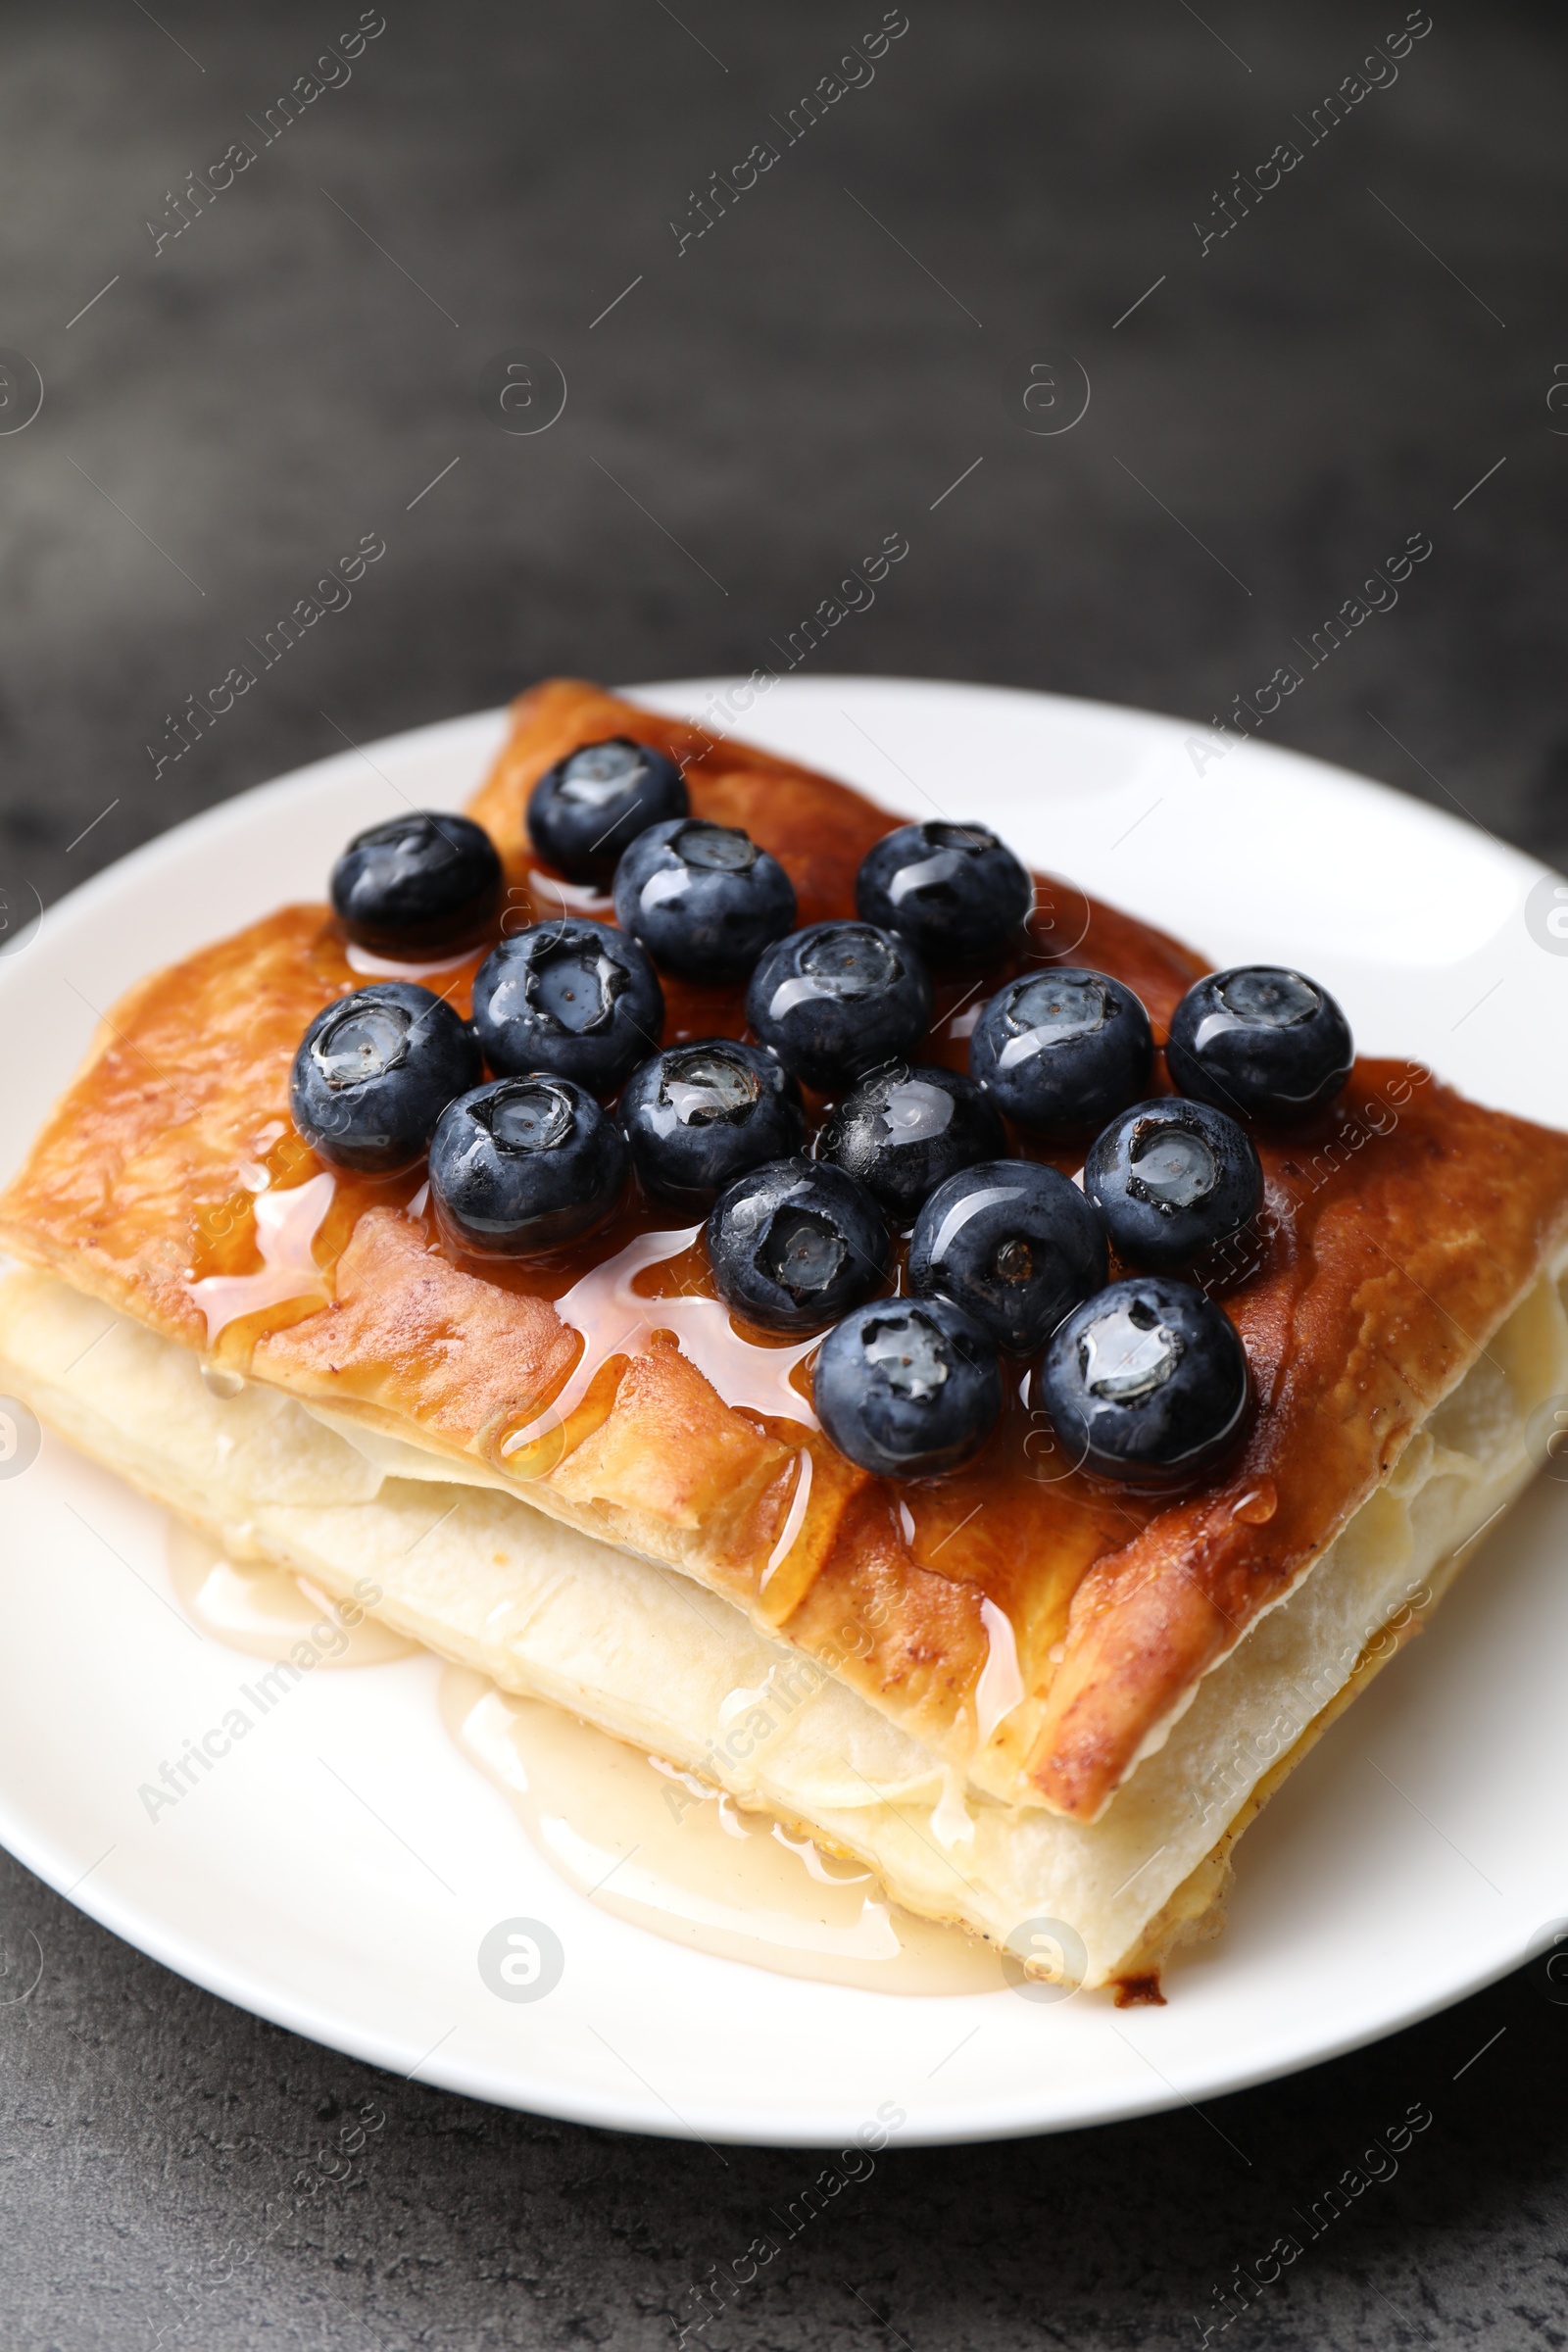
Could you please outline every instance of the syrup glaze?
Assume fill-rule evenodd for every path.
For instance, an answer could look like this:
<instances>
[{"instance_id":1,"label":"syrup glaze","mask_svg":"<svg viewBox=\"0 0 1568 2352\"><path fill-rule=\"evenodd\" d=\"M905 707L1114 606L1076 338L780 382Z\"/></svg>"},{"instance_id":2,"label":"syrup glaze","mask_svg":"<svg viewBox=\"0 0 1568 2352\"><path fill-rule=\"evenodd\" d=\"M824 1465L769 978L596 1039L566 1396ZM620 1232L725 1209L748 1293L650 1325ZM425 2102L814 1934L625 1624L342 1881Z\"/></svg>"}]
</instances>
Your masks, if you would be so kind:
<instances>
[{"instance_id":1,"label":"syrup glaze","mask_svg":"<svg viewBox=\"0 0 1568 2352\"><path fill-rule=\"evenodd\" d=\"M809 1402L809 1361L819 1342L786 1343L740 1325L715 1296L699 1226L673 1224L666 1208L632 1187L612 1223L582 1242L535 1259L474 1258L444 1235L428 1202L422 1166L390 1180L331 1171L332 1197L314 1243L315 1260L325 1283L365 1211L379 1206L412 1212L428 1250L501 1290L550 1301L581 1342L566 1377L513 1420L497 1444L497 1464L523 1481L550 1475L584 1432L598 1425L621 1365L666 1332L726 1401L787 1444L802 1448L817 1427ZM1060 1639L1073 1593L1089 1561L1136 1534L1159 1506L1062 1473L1050 1429L1009 1388L1007 1405L994 1438L961 1472L904 1490L912 1560L944 1577L977 1584L1004 1612ZM240 1192L201 1221L187 1280L193 1299L244 1314L249 1296L256 1313L234 1327L235 1363L247 1362L247 1342L314 1310L322 1289L302 1279L290 1304L260 1249L267 1237L255 1214L267 1192ZM1013 945L980 972L939 977L921 1058L963 1069L968 1057L961 1016L1016 971L1044 962L1053 932L1031 916ZM689 984L665 973L665 1044L744 1032L744 986ZM324 915L303 944L312 977L339 973L333 994L357 985L335 921ZM280 1166L289 1191L319 1181L320 1164L288 1129L263 1157L268 1173ZM1082 1147L1054 1148L1016 1131L1013 1148L1073 1174ZM1173 950L1153 962L1168 1006L1182 993L1188 960ZM481 949L441 989L455 1009L466 1017ZM1054 1544L1044 1561L1031 1542L1043 1487L1053 1486ZM760 1571L770 1583L784 1553L771 1536ZM807 1113L813 1131L826 1115L825 1099L806 1091ZM513 889L508 928L533 915ZM899 1241L889 1289L899 1288L906 1246ZM831 1483L818 1482L819 1503L834 1507ZM1027 1566L1030 1599L1016 1589ZM302 929L310 909L289 912ZM806 1504L799 1478L791 1499ZM221 1350L226 1323L213 1332Z\"/></svg>"}]
</instances>

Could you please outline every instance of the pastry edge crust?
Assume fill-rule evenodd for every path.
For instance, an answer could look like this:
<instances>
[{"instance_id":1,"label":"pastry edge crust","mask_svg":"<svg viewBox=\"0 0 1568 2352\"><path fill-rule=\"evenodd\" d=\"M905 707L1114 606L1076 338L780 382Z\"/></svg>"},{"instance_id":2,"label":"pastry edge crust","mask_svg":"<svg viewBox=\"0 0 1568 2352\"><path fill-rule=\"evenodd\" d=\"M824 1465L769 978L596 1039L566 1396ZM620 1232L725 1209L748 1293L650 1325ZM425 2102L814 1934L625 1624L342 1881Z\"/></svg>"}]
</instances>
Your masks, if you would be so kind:
<instances>
[{"instance_id":1,"label":"pastry edge crust","mask_svg":"<svg viewBox=\"0 0 1568 2352\"><path fill-rule=\"evenodd\" d=\"M1219 1604L1179 1558L1160 1563L1153 1576L1115 1601L1097 1626L1092 1620L1080 1630L1074 1662L1078 1688L1065 1697L1060 1683L1054 1685L1029 1773L1037 1791L1050 1807L1089 1824L1100 1820L1142 1764L1159 1752L1211 1675L1224 1665L1267 1617L1301 1589L1360 1510L1392 1481L1412 1440L1490 1351L1492 1344L1544 1277L1559 1283L1568 1267L1568 1203L1565 1199L1540 1238L1525 1277L1493 1312L1480 1336L1467 1331L1465 1352L1456 1355L1441 1388L1416 1410L1408 1410L1396 1438L1384 1435L1374 1472L1366 1477L1283 1587L1251 1609L1233 1641L1219 1642L1212 1632ZM1202 1659L1179 1687L1172 1704L1146 1728L1134 1746L1127 1741L1128 1712L1117 1703L1120 1661L1147 1648ZM1050 1742L1071 1725L1076 1753L1052 1755ZM1172 1639L1173 1618L1187 1626L1185 1639Z\"/></svg>"},{"instance_id":2,"label":"pastry edge crust","mask_svg":"<svg viewBox=\"0 0 1568 2352\"><path fill-rule=\"evenodd\" d=\"M1237 1638L1196 1678L1173 1707L1148 1732L1120 1779L1109 1788L1096 1813L1079 1816L1090 1821L1098 1819L1141 1765L1163 1747L1175 1727L1194 1702L1207 1676L1222 1667L1265 1619L1300 1590L1359 1511L1393 1479L1412 1442L1447 1399L1453 1396L1544 1276L1559 1288L1568 1278L1568 1207L1566 1203L1556 1228L1528 1280L1504 1305L1469 1356L1457 1362L1449 1381L1418 1419L1412 1420L1381 1474L1370 1481L1288 1585L1253 1614ZM1451 1581L1451 1574L1434 1595L1434 1604ZM1323 1729L1333 1718L1333 1708L1325 1710Z\"/></svg>"}]
</instances>

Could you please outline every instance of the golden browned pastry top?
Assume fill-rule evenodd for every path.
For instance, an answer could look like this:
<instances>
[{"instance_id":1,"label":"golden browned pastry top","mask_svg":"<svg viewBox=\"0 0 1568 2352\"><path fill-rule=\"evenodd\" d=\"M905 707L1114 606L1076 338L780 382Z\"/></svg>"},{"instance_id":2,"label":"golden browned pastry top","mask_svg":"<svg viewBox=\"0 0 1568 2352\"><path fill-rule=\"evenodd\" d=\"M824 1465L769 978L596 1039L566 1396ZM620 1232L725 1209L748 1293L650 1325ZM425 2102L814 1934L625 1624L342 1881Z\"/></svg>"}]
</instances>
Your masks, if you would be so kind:
<instances>
[{"instance_id":1,"label":"golden browned pastry top","mask_svg":"<svg viewBox=\"0 0 1568 2352\"><path fill-rule=\"evenodd\" d=\"M989 1788L1092 1820L1194 1685L1291 1586L1393 1464L1412 1429L1468 1366L1568 1225L1568 1138L1468 1103L1414 1064L1359 1060L1339 1105L1285 1141L1259 1136L1267 1203L1255 1227L1203 1274L1245 1340L1260 1405L1245 1453L1223 1476L1178 1502L1157 1502L1062 1472L1051 1435L1015 1397L978 1459L951 1477L900 1489L845 1462L812 1426L801 1354L736 1332L711 1294L700 1242L683 1233L645 1248L643 1272L596 1290L597 1270L666 1222L639 1202L577 1257L496 1269L456 1258L420 1210L419 1179L330 1178L290 1127L288 1072L301 1033L321 1004L363 983L325 907L290 906L139 985L119 1004L0 1207L0 1244L226 1365L512 1481L542 1508L699 1576L845 1678ZM559 911L563 900L527 844L523 805L537 776L576 745L627 732L682 761L696 812L746 829L790 870L804 923L852 912L854 873L866 849L897 820L829 779L566 680L520 697L510 741L469 808L496 839L509 871L508 928ZM1137 989L1158 1036L1202 960L1137 920L1079 899L1044 884L1026 947L986 980L1065 952ZM666 982L666 1040L741 1030L740 991ZM999 1640L998 1610L1012 1633L1025 1697L977 1738L977 1690ZM940 984L925 1056L962 1066L965 1051L960 983ZM480 952L433 983L465 1013Z\"/></svg>"}]
</instances>

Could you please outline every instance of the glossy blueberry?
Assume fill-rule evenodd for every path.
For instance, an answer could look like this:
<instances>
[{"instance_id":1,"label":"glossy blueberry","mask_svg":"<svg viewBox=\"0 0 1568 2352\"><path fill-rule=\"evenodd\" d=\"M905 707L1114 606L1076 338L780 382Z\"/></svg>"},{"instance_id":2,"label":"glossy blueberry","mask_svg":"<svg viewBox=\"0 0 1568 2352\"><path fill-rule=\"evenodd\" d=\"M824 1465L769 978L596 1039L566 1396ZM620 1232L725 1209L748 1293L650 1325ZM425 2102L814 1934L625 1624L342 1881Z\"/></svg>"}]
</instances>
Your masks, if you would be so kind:
<instances>
[{"instance_id":1,"label":"glossy blueberry","mask_svg":"<svg viewBox=\"0 0 1568 2352\"><path fill-rule=\"evenodd\" d=\"M688 792L679 770L663 754L622 736L579 748L550 770L534 785L526 810L529 835L537 852L570 880L609 885L618 859L633 840L648 826L688 814Z\"/></svg>"},{"instance_id":2,"label":"glossy blueberry","mask_svg":"<svg viewBox=\"0 0 1568 2352\"><path fill-rule=\"evenodd\" d=\"M801 1082L822 1091L832 1090L886 1062L907 1058L923 1035L930 1019L931 984L921 958L901 936L859 921L829 921L795 932L763 952L747 992L746 1012L752 1031Z\"/></svg>"},{"instance_id":3,"label":"glossy blueberry","mask_svg":"<svg viewBox=\"0 0 1568 2352\"><path fill-rule=\"evenodd\" d=\"M1148 1091L1154 1045L1147 1011L1133 991L1105 973L1060 965L1010 980L984 1007L971 1039L970 1069L1007 1117L1034 1133L1064 1138L1097 1131L1112 1113Z\"/></svg>"},{"instance_id":4,"label":"glossy blueberry","mask_svg":"<svg viewBox=\"0 0 1568 2352\"><path fill-rule=\"evenodd\" d=\"M1235 1115L1286 1121L1306 1117L1337 1094L1350 1071L1354 1050L1349 1027L1338 1003L1321 985L1291 968L1255 965L1231 968L1200 979L1179 1003L1171 1019L1165 1058L1172 1079L1184 1094L1214 1103Z\"/></svg>"},{"instance_id":5,"label":"glossy blueberry","mask_svg":"<svg viewBox=\"0 0 1568 2352\"><path fill-rule=\"evenodd\" d=\"M935 820L905 825L877 842L862 861L856 880L856 906L863 920L903 933L932 964L971 961L993 955L1022 921L1034 901L1034 884L1025 866L985 826Z\"/></svg>"},{"instance_id":6,"label":"glossy blueberry","mask_svg":"<svg viewBox=\"0 0 1568 2352\"><path fill-rule=\"evenodd\" d=\"M782 865L741 830L687 817L648 827L624 853L615 871L614 902L617 920L665 968L691 980L720 982L747 975L764 948L793 929L798 911L795 891Z\"/></svg>"},{"instance_id":7,"label":"glossy blueberry","mask_svg":"<svg viewBox=\"0 0 1568 2352\"><path fill-rule=\"evenodd\" d=\"M1156 1487L1186 1483L1215 1462L1240 1437L1248 1410L1250 1388L1246 1355L1235 1328L1221 1309L1191 1285L1157 1276L1141 1276L1113 1284L1080 1304L1056 1330L1031 1382L1031 1402L1045 1407L1071 1460L1101 1476Z\"/></svg>"},{"instance_id":8,"label":"glossy blueberry","mask_svg":"<svg viewBox=\"0 0 1568 2352\"><path fill-rule=\"evenodd\" d=\"M876 1202L861 1185L836 1167L794 1157L769 1162L736 1179L719 1196L707 1221L707 1241L714 1284L721 1298L742 1318L765 1330L800 1336L822 1328L878 1288L889 1260L889 1236Z\"/></svg>"},{"instance_id":9,"label":"glossy blueberry","mask_svg":"<svg viewBox=\"0 0 1568 2352\"><path fill-rule=\"evenodd\" d=\"M929 1476L956 1468L974 1453L996 1425L1004 1398L997 1350L987 1334L948 1298L894 1298L859 1307L834 1326L817 1356L813 1377L813 1404L824 1431L840 1451L861 1467L896 1479Z\"/></svg>"},{"instance_id":10,"label":"glossy blueberry","mask_svg":"<svg viewBox=\"0 0 1568 2352\"><path fill-rule=\"evenodd\" d=\"M449 812L412 811L356 835L331 869L330 900L351 941L382 956L414 959L477 939L491 922L501 900L502 862L488 834L468 817Z\"/></svg>"},{"instance_id":11,"label":"glossy blueberry","mask_svg":"<svg viewBox=\"0 0 1568 2352\"><path fill-rule=\"evenodd\" d=\"M869 1188L896 1228L906 1230L928 1195L948 1178L980 1160L1001 1157L1007 1149L1003 1122L983 1091L970 1077L938 1066L895 1064L860 1081L837 1105L814 1143L815 1155L847 1170Z\"/></svg>"},{"instance_id":12,"label":"glossy blueberry","mask_svg":"<svg viewBox=\"0 0 1568 2352\"><path fill-rule=\"evenodd\" d=\"M319 1157L334 1166L369 1174L389 1174L418 1160L446 1104L475 1083L481 1074L479 1050L469 1029L447 1004L427 989L406 981L371 984L325 1006L311 1022L293 1060L289 1107L295 1127Z\"/></svg>"},{"instance_id":13,"label":"glossy blueberry","mask_svg":"<svg viewBox=\"0 0 1568 2352\"><path fill-rule=\"evenodd\" d=\"M1179 1096L1146 1101L1120 1113L1097 1137L1085 1158L1084 1191L1099 1211L1118 1254L1132 1264L1161 1272L1189 1264L1203 1250L1232 1233L1256 1213L1263 1197L1262 1169L1251 1140L1234 1119L1207 1103Z\"/></svg>"},{"instance_id":14,"label":"glossy blueberry","mask_svg":"<svg viewBox=\"0 0 1568 2352\"><path fill-rule=\"evenodd\" d=\"M659 1043L664 1001L656 973L642 947L618 931L584 918L568 918L529 928L504 940L480 966L473 989L473 1021L488 1065L498 1073L547 1072L572 1080L600 1096L613 1095L631 1069Z\"/></svg>"},{"instance_id":15,"label":"glossy blueberry","mask_svg":"<svg viewBox=\"0 0 1568 2352\"><path fill-rule=\"evenodd\" d=\"M429 1166L431 1196L444 1228L460 1247L476 1255L517 1256L543 1252L593 1231L612 1214L625 1187L630 1155L622 1133L584 1087L558 1076L534 1074L493 1081L466 1094L445 1108L431 1141Z\"/></svg>"},{"instance_id":16,"label":"glossy blueberry","mask_svg":"<svg viewBox=\"0 0 1568 2352\"><path fill-rule=\"evenodd\" d=\"M807 1133L799 1087L774 1056L760 1049L723 1037L673 1047L642 1063L624 1086L618 1108L638 1175L648 1192L707 1210L720 1190L751 1168L800 1152Z\"/></svg>"},{"instance_id":17,"label":"glossy blueberry","mask_svg":"<svg viewBox=\"0 0 1568 2352\"><path fill-rule=\"evenodd\" d=\"M1034 1354L1045 1343L1066 1313L1107 1281L1108 1251L1102 1223L1076 1185L1052 1167L1030 1161L1002 1159L970 1167L939 1187L926 1201L915 1223L907 1263L907 1287L918 1297L949 1297L988 1333L994 1343L1015 1354Z\"/></svg>"}]
</instances>

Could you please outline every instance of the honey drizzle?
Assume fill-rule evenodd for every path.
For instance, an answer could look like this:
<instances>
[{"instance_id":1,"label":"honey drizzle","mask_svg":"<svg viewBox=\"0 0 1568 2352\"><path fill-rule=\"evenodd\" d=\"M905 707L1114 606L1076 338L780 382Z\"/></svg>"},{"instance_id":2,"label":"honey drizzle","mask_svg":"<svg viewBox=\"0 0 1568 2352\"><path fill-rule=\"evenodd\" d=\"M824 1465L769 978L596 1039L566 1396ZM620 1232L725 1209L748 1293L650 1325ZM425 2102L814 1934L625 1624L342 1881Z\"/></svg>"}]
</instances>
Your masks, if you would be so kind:
<instances>
[{"instance_id":1,"label":"honey drizzle","mask_svg":"<svg viewBox=\"0 0 1568 2352\"><path fill-rule=\"evenodd\" d=\"M703 1230L699 1225L673 1232L655 1232L641 1237L584 1276L555 1303L562 1320L583 1334L584 1349L562 1396L548 1410L548 1416L561 1416L579 1400L594 1371L612 1354L640 1350L656 1331L672 1332L685 1354L733 1408L771 1418L791 1418L816 1430L816 1415L791 1380L796 1367L819 1346L819 1334L801 1342L770 1344L742 1335L723 1303L710 1291L693 1287L646 1289L642 1277L671 1273L692 1250ZM518 1432L502 1446L506 1454L531 1440ZM621 1326L613 1339L605 1336L614 1324Z\"/></svg>"},{"instance_id":2,"label":"honey drizzle","mask_svg":"<svg viewBox=\"0 0 1568 2352\"><path fill-rule=\"evenodd\" d=\"M303 1298L328 1298L328 1286L312 1252L316 1236L328 1214L336 1189L333 1175L323 1172L287 1191L263 1193L256 1199L252 1212L255 1241L263 1261L261 1270L246 1274L212 1274L189 1282L190 1295L205 1316L209 1348L231 1322Z\"/></svg>"},{"instance_id":3,"label":"honey drizzle","mask_svg":"<svg viewBox=\"0 0 1568 2352\"><path fill-rule=\"evenodd\" d=\"M806 1364L825 1334L787 1343L741 1330L715 1294L699 1226L677 1228L634 1184L610 1225L568 1249L531 1259L474 1258L455 1248L435 1225L422 1163L399 1178L374 1179L335 1170L330 1208L316 1233L312 1255L323 1293L361 1216L372 1205L414 1210L429 1247L462 1270L509 1291L550 1300L584 1343L564 1387L521 1427L499 1434L508 1475L524 1480L545 1476L610 1413L626 1357L667 1332L731 1407L808 1436L817 1430ZM951 1578L979 1583L1002 1610L1032 1591L1030 1642L1042 1619L1063 1630L1069 1595L1092 1559L1128 1542L1156 1507L1061 1473L1034 1415L1009 1396L999 1430L964 1470L900 1489L901 1514L914 1560ZM1035 911L1006 950L978 971L933 975L932 1023L913 1059L965 1070L973 1012L1011 976L1082 954L1093 962L1082 894L1042 883ZM201 1212L188 1282L197 1287L213 1274L255 1278L249 1310L237 1286L221 1353L238 1364L267 1326L309 1310L313 1290L259 1313L272 1279L259 1245L255 1195L245 1190ZM699 985L661 973L665 1004L662 1045L714 1036L746 1037L743 985ZM503 935L557 907L589 913L586 898L534 863L500 922ZM325 1170L283 1118L272 1120L270 1148L253 1153L273 1186L302 1190ZM324 1003L361 985L336 923L326 917L310 943L307 962ZM1040 1486L1054 1483L1068 1522L1048 1575L1030 1555ZM1101 908L1095 918L1116 933L1105 962L1120 971L1152 955L1138 927ZM1059 1148L1011 1130L1010 1150L1072 1176L1082 1161L1082 1145ZM450 985L436 973L437 990L463 1018L470 1016L473 978L493 940L474 949ZM805 1449L787 1519L807 1511L808 1452ZM808 1128L816 1130L830 1105L805 1089ZM775 1535L769 1560L756 1563L771 1577L790 1549ZM613 916L595 897L593 919ZM1160 1069L1150 1091L1170 1091Z\"/></svg>"}]
</instances>

